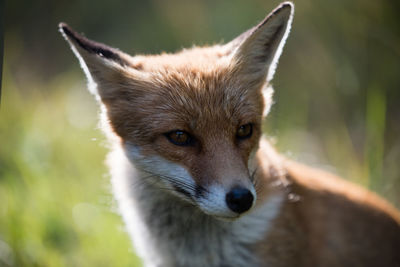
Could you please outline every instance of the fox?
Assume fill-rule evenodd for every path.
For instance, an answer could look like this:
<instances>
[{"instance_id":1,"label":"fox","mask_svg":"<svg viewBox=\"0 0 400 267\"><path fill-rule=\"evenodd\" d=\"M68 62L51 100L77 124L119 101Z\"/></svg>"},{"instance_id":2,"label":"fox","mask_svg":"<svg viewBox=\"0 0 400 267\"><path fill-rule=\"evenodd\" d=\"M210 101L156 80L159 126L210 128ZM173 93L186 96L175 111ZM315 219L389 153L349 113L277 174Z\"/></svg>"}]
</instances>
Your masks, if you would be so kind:
<instances>
[{"instance_id":1,"label":"fox","mask_svg":"<svg viewBox=\"0 0 400 267\"><path fill-rule=\"evenodd\" d=\"M145 266L237 267L252 266L283 267L294 266L355 267L400 266L400 212L392 205L374 193L327 172L298 163L277 152L272 143L262 132L262 123L266 118L273 102L272 80L281 54L291 28L294 12L294 3L284 1L258 24L229 42L210 46L196 46L173 53L164 52L158 55L129 55L115 48L90 40L64 23L59 23L59 29L78 59L88 81L88 88L98 101L101 112L102 128L110 143L110 151L107 160L111 176L112 191L136 252L141 258Z\"/></svg>"}]
</instances>

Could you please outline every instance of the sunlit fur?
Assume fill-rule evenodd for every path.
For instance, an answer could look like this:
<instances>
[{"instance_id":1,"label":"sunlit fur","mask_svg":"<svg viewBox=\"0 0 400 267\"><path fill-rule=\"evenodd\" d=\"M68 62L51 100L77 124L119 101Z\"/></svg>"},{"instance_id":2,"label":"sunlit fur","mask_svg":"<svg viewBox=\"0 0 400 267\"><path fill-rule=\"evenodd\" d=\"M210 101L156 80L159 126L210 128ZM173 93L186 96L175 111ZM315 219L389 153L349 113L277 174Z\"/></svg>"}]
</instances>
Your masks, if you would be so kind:
<instances>
[{"instance_id":1,"label":"sunlit fur","mask_svg":"<svg viewBox=\"0 0 400 267\"><path fill-rule=\"evenodd\" d=\"M130 56L120 51L89 40L75 32L65 24L60 24L60 30L71 46L88 78L90 89L101 105L103 128L110 140L112 151L108 156L114 194L119 204L119 208L138 253L142 258L146 266L286 266L400 266L400 215L392 206L372 193L324 172L306 167L280 156L262 135L262 123L272 104L272 88L270 84L280 55L290 29L293 16L293 4L287 2L281 4L260 23L229 43L207 47L196 47L172 54ZM254 198L246 212L235 212L227 205L226 196L231 189L238 186L249 190ZM188 132L194 141L189 144L177 145L168 139L165 134L177 130ZM239 127L252 124L252 134L242 139L236 136Z\"/></svg>"},{"instance_id":2,"label":"sunlit fur","mask_svg":"<svg viewBox=\"0 0 400 267\"><path fill-rule=\"evenodd\" d=\"M163 185L152 185L160 181L147 182L142 179L150 179L148 173L139 170L129 162L123 150L115 148L109 157L108 162L111 170L114 193L120 205L129 233L133 236L136 250L142 257L147 266L258 266L262 265L250 249L251 245L263 239L268 230L271 220L275 217L284 198L284 194L271 194L266 201L244 216L234 221L215 219L196 208L189 201L178 201L174 195Z\"/></svg>"}]
</instances>

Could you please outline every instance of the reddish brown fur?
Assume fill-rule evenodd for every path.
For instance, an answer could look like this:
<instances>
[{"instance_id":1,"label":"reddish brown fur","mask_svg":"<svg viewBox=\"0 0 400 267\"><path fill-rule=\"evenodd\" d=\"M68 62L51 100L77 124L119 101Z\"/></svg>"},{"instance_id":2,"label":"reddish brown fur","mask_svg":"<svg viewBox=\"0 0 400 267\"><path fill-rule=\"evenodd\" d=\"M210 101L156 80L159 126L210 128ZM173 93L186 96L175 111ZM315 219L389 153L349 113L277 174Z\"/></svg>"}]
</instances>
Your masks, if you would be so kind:
<instances>
[{"instance_id":1,"label":"reddish brown fur","mask_svg":"<svg viewBox=\"0 0 400 267\"><path fill-rule=\"evenodd\" d=\"M228 177L228 175L220 176L221 172L228 170L239 173L245 171L250 152L255 145L261 133L261 127L262 111L264 107L261 91L262 82L257 84L244 82L235 65L230 64L227 58L214 55L222 53L218 49L202 48L180 52L172 65L171 60L172 55L154 56L147 57L141 61L137 59L135 64L140 64L149 74L144 78L138 78L127 72L111 77L115 83L119 83L119 89L112 92L103 93L102 99L106 106L112 129L124 141L140 146L146 155L159 155L173 162L178 162L186 167L200 184L207 183L207 179L216 179L220 177ZM192 134L198 141L195 146L185 147L177 147L170 143L162 134L177 129L186 131ZM238 127L248 123L253 123L254 136L249 141L237 143L235 136ZM198 62L191 58L199 58ZM100 92L108 90L100 88ZM140 133L134 130L140 128Z\"/></svg>"},{"instance_id":2,"label":"reddish brown fur","mask_svg":"<svg viewBox=\"0 0 400 267\"><path fill-rule=\"evenodd\" d=\"M133 128L148 129L149 136L146 131L141 131L138 136L129 131L129 127L113 125L116 132L131 142L142 140L139 145L145 148L147 154L157 154L186 166L199 184L208 184L209 180L224 177L233 177L226 172L243 173L251 148L255 146L260 134L261 115L263 107L261 92L262 84L250 85L232 75L235 69L218 61L206 61L207 67L189 64L191 57L181 59L183 66L169 66L168 71L158 70L151 75L152 85L146 85L147 91L138 105L145 103L143 107L135 106L135 113L123 119L126 123L144 123ZM301 199L293 202L285 200L283 207L270 232L256 249L261 257L274 266L398 266L400 259L396 250L400 249L400 215L393 207L372 193L324 172L315 170L281 158L270 149L264 148L259 156L262 169L258 178L258 206L271 196L282 190L270 185L283 173L285 182L289 183L288 191ZM179 148L175 147L164 138L153 137L177 128L185 130L195 135L201 142L200 146ZM245 142L243 147L235 148L234 134L238 126L252 121L256 126L256 134L251 142ZM117 118L130 113L131 104L125 107L120 102L114 116L110 111L111 123ZM170 55L164 57L155 57L155 67L165 59L168 65ZM159 110L155 114L145 114L149 106ZM234 90L228 90L236 86L243 90L243 97ZM150 68L151 63L143 64L143 68ZM200 53L201 49L197 48L195 53ZM204 53L212 51L207 48Z\"/></svg>"},{"instance_id":3,"label":"reddish brown fur","mask_svg":"<svg viewBox=\"0 0 400 267\"><path fill-rule=\"evenodd\" d=\"M400 214L395 208L375 194L323 171L314 169L283 158L276 153L270 147L258 155L265 163L265 158L274 159L274 168L279 169L286 184L285 190L296 199L285 201L280 214L275 220L271 231L257 246L257 250L260 256L273 266L364 266L400 266ZM258 177L269 195L278 194L282 189L271 186L271 172L265 172L263 177ZM270 168L269 164L264 164L264 168Z\"/></svg>"},{"instance_id":4,"label":"reddish brown fur","mask_svg":"<svg viewBox=\"0 0 400 267\"><path fill-rule=\"evenodd\" d=\"M261 125L264 106L268 107L272 104L264 100L262 92L270 66L265 67L266 62L270 64L288 27L293 6L285 2L255 28L238 39L226 45L188 49L176 54L132 57L112 49L119 56L112 56L123 62L124 67L73 44L83 58L98 86L98 92L107 112L109 126L122 143L129 143L138 146L145 156L156 155L184 166L191 174L198 185L206 186L212 182L233 184L249 177L247 165L251 152L256 150L261 136ZM263 141L256 157L258 167L254 182L257 192L256 206L260 206L275 195L285 196L280 210L263 240L253 248L268 266L400 266L400 216L397 210L374 194L329 174L290 161L278 155L268 143ZM168 141L164 134L174 130L182 130L191 134L197 142L190 146L177 146ZM251 138L241 141L235 137L238 127L252 122L254 129ZM69 33L81 43L97 47L95 43L86 41L74 33ZM72 32L66 25L62 25L67 31ZM243 41L244 45L235 50Z\"/></svg>"}]
</instances>

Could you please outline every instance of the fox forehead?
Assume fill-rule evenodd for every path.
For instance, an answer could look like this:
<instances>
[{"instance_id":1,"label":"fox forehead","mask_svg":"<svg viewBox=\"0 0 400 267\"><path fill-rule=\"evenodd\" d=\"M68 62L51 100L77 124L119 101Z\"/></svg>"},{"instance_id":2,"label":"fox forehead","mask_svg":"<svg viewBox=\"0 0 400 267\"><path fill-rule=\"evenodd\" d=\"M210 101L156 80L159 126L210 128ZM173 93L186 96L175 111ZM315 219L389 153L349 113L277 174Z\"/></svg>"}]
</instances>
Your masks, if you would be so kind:
<instances>
[{"instance_id":1,"label":"fox forehead","mask_svg":"<svg viewBox=\"0 0 400 267\"><path fill-rule=\"evenodd\" d=\"M263 104L261 93L253 84L248 84L242 80L238 80L229 64L216 60L213 65L208 63L208 68L200 68L192 63L184 64L180 54L175 55L182 64L175 65L169 62L176 62L173 54L167 54L166 66L159 65L151 70L140 70L147 73L145 80L138 82L134 76L127 78L125 91L117 91L113 101L107 104L111 123L117 132L140 129L141 136L163 133L171 130L178 129L200 132L204 130L208 132L213 129L217 130L235 128L244 123L259 123L262 116ZM157 62L161 62L164 55L154 57ZM139 60L133 58L133 62L139 64ZM129 79L136 80L130 84ZM133 133L126 133L130 137ZM123 118L124 122L118 121ZM213 54L209 54L210 59Z\"/></svg>"},{"instance_id":2,"label":"fox forehead","mask_svg":"<svg viewBox=\"0 0 400 267\"><path fill-rule=\"evenodd\" d=\"M186 48L176 53L164 53L153 55L137 55L130 59L132 66L138 69L150 72L154 72L158 70L169 69L183 69L190 68L194 71L201 71L205 69L213 69L222 65L226 65L230 63L232 48L228 46L218 45L210 46Z\"/></svg>"}]
</instances>

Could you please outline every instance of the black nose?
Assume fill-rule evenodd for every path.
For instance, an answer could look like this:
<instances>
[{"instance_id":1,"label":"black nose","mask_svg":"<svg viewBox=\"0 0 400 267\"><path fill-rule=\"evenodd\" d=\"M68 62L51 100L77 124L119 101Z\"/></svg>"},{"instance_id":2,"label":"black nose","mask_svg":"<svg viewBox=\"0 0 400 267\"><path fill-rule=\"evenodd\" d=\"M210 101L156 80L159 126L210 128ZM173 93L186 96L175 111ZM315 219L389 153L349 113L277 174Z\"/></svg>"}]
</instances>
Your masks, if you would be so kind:
<instances>
[{"instance_id":1,"label":"black nose","mask_svg":"<svg viewBox=\"0 0 400 267\"><path fill-rule=\"evenodd\" d=\"M229 208L234 212L238 213L242 213L250 209L253 203L254 198L252 194L248 189L240 187L234 187L226 196L226 202Z\"/></svg>"}]
</instances>

